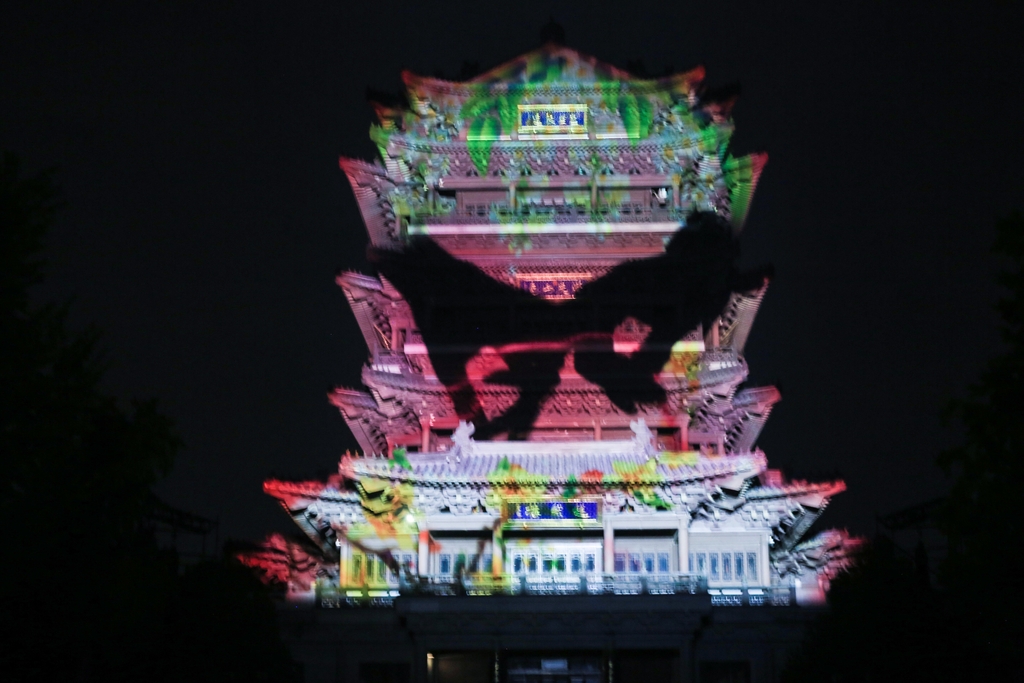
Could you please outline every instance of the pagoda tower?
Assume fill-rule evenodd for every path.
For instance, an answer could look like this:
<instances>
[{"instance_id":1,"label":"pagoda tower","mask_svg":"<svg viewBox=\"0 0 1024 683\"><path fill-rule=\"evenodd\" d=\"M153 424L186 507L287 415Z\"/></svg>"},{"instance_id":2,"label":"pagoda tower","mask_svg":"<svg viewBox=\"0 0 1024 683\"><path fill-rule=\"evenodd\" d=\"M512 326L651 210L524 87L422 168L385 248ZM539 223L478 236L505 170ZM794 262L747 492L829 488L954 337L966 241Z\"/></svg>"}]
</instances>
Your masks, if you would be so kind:
<instances>
[{"instance_id":1,"label":"pagoda tower","mask_svg":"<svg viewBox=\"0 0 1024 683\"><path fill-rule=\"evenodd\" d=\"M278 537L245 560L288 585L290 598L324 607L386 607L430 600L635 596L699 600L713 608L752 608L821 603L831 578L846 566L855 541L837 530L804 537L844 482L786 481L755 444L780 393L773 387L748 387L744 350L771 271L737 271L738 239L767 155L734 156L730 150L732 100L703 88L703 68L652 80L643 79L553 42L463 83L404 73L407 107L375 106L379 122L370 129L380 160L340 159L363 217L375 274L344 272L337 277L369 348L360 388L338 388L329 395L362 449L341 459L338 474L327 481L266 481L265 492L278 499L309 540L304 546ZM510 663L504 680L518 680Z\"/></svg>"}]
</instances>

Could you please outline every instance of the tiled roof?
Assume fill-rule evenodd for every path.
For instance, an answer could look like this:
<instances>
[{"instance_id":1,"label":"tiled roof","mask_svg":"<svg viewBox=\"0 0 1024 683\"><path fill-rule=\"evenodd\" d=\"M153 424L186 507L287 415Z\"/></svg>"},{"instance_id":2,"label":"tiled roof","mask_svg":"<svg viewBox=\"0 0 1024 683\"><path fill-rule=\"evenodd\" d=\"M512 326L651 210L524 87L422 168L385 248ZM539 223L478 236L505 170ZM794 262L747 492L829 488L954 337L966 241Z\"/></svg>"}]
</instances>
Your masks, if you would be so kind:
<instances>
[{"instance_id":1,"label":"tiled roof","mask_svg":"<svg viewBox=\"0 0 1024 683\"><path fill-rule=\"evenodd\" d=\"M777 486L762 486L750 489L745 494L745 498L750 501L765 500L779 498L794 498L803 504L813 507L817 507L829 498L846 490L845 482L838 480L837 481L816 483L801 481L788 482Z\"/></svg>"},{"instance_id":2,"label":"tiled roof","mask_svg":"<svg viewBox=\"0 0 1024 683\"><path fill-rule=\"evenodd\" d=\"M767 464L762 452L716 457L699 457L694 465L670 465L667 458L658 459L650 472L640 469L651 459L646 455L627 452L588 452L575 448L570 452L517 452L511 443L507 452L476 453L462 456L442 453L410 454L406 456L412 470L406 469L393 460L372 458L346 457L341 464L342 475L352 478L370 476L428 484L455 483L512 483L530 475L544 477L550 484L565 483L571 475L576 481L582 481L584 473L621 476L623 470L640 470L636 475L622 477L633 483L659 483L686 482L742 474L752 477L760 473Z\"/></svg>"}]
</instances>

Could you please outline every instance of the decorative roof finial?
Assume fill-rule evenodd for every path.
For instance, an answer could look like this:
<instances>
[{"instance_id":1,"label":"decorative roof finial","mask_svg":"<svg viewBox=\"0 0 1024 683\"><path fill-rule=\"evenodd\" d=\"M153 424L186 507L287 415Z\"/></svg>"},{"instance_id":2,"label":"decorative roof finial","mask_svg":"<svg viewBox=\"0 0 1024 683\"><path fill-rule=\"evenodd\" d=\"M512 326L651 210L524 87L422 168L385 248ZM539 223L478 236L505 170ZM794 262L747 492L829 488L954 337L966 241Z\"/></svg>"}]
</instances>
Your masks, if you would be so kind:
<instances>
[{"instance_id":1,"label":"decorative roof finial","mask_svg":"<svg viewBox=\"0 0 1024 683\"><path fill-rule=\"evenodd\" d=\"M457 460L460 460L462 455L471 455L473 451L473 442L472 435L475 431L475 427L472 422L468 422L460 421L452 436L453 448L451 453L455 455Z\"/></svg>"},{"instance_id":2,"label":"decorative roof finial","mask_svg":"<svg viewBox=\"0 0 1024 683\"><path fill-rule=\"evenodd\" d=\"M639 453L650 457L654 455L656 451L654 444L654 434L650 428L646 425L645 419L641 417L636 420L630 422L630 428L634 434L632 441L634 449Z\"/></svg>"},{"instance_id":3,"label":"decorative roof finial","mask_svg":"<svg viewBox=\"0 0 1024 683\"><path fill-rule=\"evenodd\" d=\"M553 15L549 15L549 21L541 30L541 43L545 45L551 43L565 46L565 29L555 21Z\"/></svg>"}]
</instances>

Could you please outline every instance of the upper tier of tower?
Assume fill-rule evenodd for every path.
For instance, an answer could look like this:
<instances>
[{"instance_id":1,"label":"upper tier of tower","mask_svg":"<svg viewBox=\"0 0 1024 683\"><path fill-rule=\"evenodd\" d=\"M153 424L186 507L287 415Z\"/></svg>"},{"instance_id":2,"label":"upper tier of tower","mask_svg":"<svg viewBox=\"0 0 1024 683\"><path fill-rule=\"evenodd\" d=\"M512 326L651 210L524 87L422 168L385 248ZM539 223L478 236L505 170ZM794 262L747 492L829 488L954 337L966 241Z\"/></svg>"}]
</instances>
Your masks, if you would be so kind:
<instances>
[{"instance_id":1,"label":"upper tier of tower","mask_svg":"<svg viewBox=\"0 0 1024 683\"><path fill-rule=\"evenodd\" d=\"M428 451L447 447L447 435L461 420L476 421L477 428L538 440L619 438L634 417L643 417L669 448L709 447L720 453L750 450L778 394L773 388L735 393L748 374L742 351L766 284L761 280L722 285L735 252L715 234L739 231L767 155L732 157L729 152L731 99L703 89L703 68L647 81L563 46L548 44L463 83L405 74L405 106L375 105L380 122L370 130L382 158L376 162L342 159L369 234L377 278L348 273L339 277L372 356L362 378L369 391L340 389L332 395L366 453L390 452L397 445ZM519 430L502 423L505 415L515 416Z\"/></svg>"},{"instance_id":2,"label":"upper tier of tower","mask_svg":"<svg viewBox=\"0 0 1024 683\"><path fill-rule=\"evenodd\" d=\"M703 88L703 68L652 80L642 79L568 48L550 43L463 83L404 73L407 107L375 106L380 121L370 132L379 149L382 164L342 159L341 164L352 182L374 246L397 246L406 236L424 234L471 260L521 248L570 252L588 236L603 236L619 246L623 259L655 254L688 213L710 210L731 219L740 228L767 155L733 156L729 153L733 97L716 95Z\"/></svg>"}]
</instances>

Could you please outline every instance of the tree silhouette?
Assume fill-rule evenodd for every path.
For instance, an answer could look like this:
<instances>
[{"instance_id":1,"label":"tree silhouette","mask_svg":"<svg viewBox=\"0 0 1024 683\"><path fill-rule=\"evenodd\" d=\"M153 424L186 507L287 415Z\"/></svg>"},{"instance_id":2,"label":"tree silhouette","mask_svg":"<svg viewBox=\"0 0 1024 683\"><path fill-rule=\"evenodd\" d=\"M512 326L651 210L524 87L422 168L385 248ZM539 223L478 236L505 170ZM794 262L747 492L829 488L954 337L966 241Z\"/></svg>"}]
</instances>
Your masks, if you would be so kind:
<instances>
[{"instance_id":1,"label":"tree silhouette","mask_svg":"<svg viewBox=\"0 0 1024 683\"><path fill-rule=\"evenodd\" d=\"M126 407L100 389L104 368L95 331L73 332L67 324L67 305L32 304L29 290L44 279L44 238L61 203L49 173L24 178L18 158L6 152L0 159L0 367L0 513L5 533L4 561L0 565L0 629L5 634L0 663L3 680L169 680L196 657L197 648L174 647L190 641L178 631L186 627L194 640L198 613L214 624L234 620L236 632L248 634L250 643L242 649L234 637L220 662L261 647L260 663L272 680L287 680L293 668L274 629L272 608L266 595L253 592L254 579L220 563L180 577L173 553L161 552L147 531L146 517L155 500L151 487L168 472L181 443L169 419L158 411L154 401L137 401ZM190 675L190 680L225 679L224 667L204 667L211 675ZM216 593L219 600L204 605L187 597L203 590ZM253 666L235 658L232 670L253 674ZM219 610L219 622L210 613Z\"/></svg>"},{"instance_id":2,"label":"tree silhouette","mask_svg":"<svg viewBox=\"0 0 1024 683\"><path fill-rule=\"evenodd\" d=\"M878 538L854 571L837 579L829 596L830 613L816 622L802 648L789 663L784 681L901 681L1024 680L1024 658L1015 627L1024 611L1024 541L1020 516L1024 475L1024 288L1024 218L1016 212L998 222L994 252L1005 261L997 281L1006 290L998 305L1005 351L991 360L967 398L950 401L945 418L963 425L963 443L940 454L938 464L952 477L951 490L938 512L939 527L948 542L948 555L939 568L939 585L933 588L921 570L924 563L898 557L890 541Z\"/></svg>"}]
</instances>

